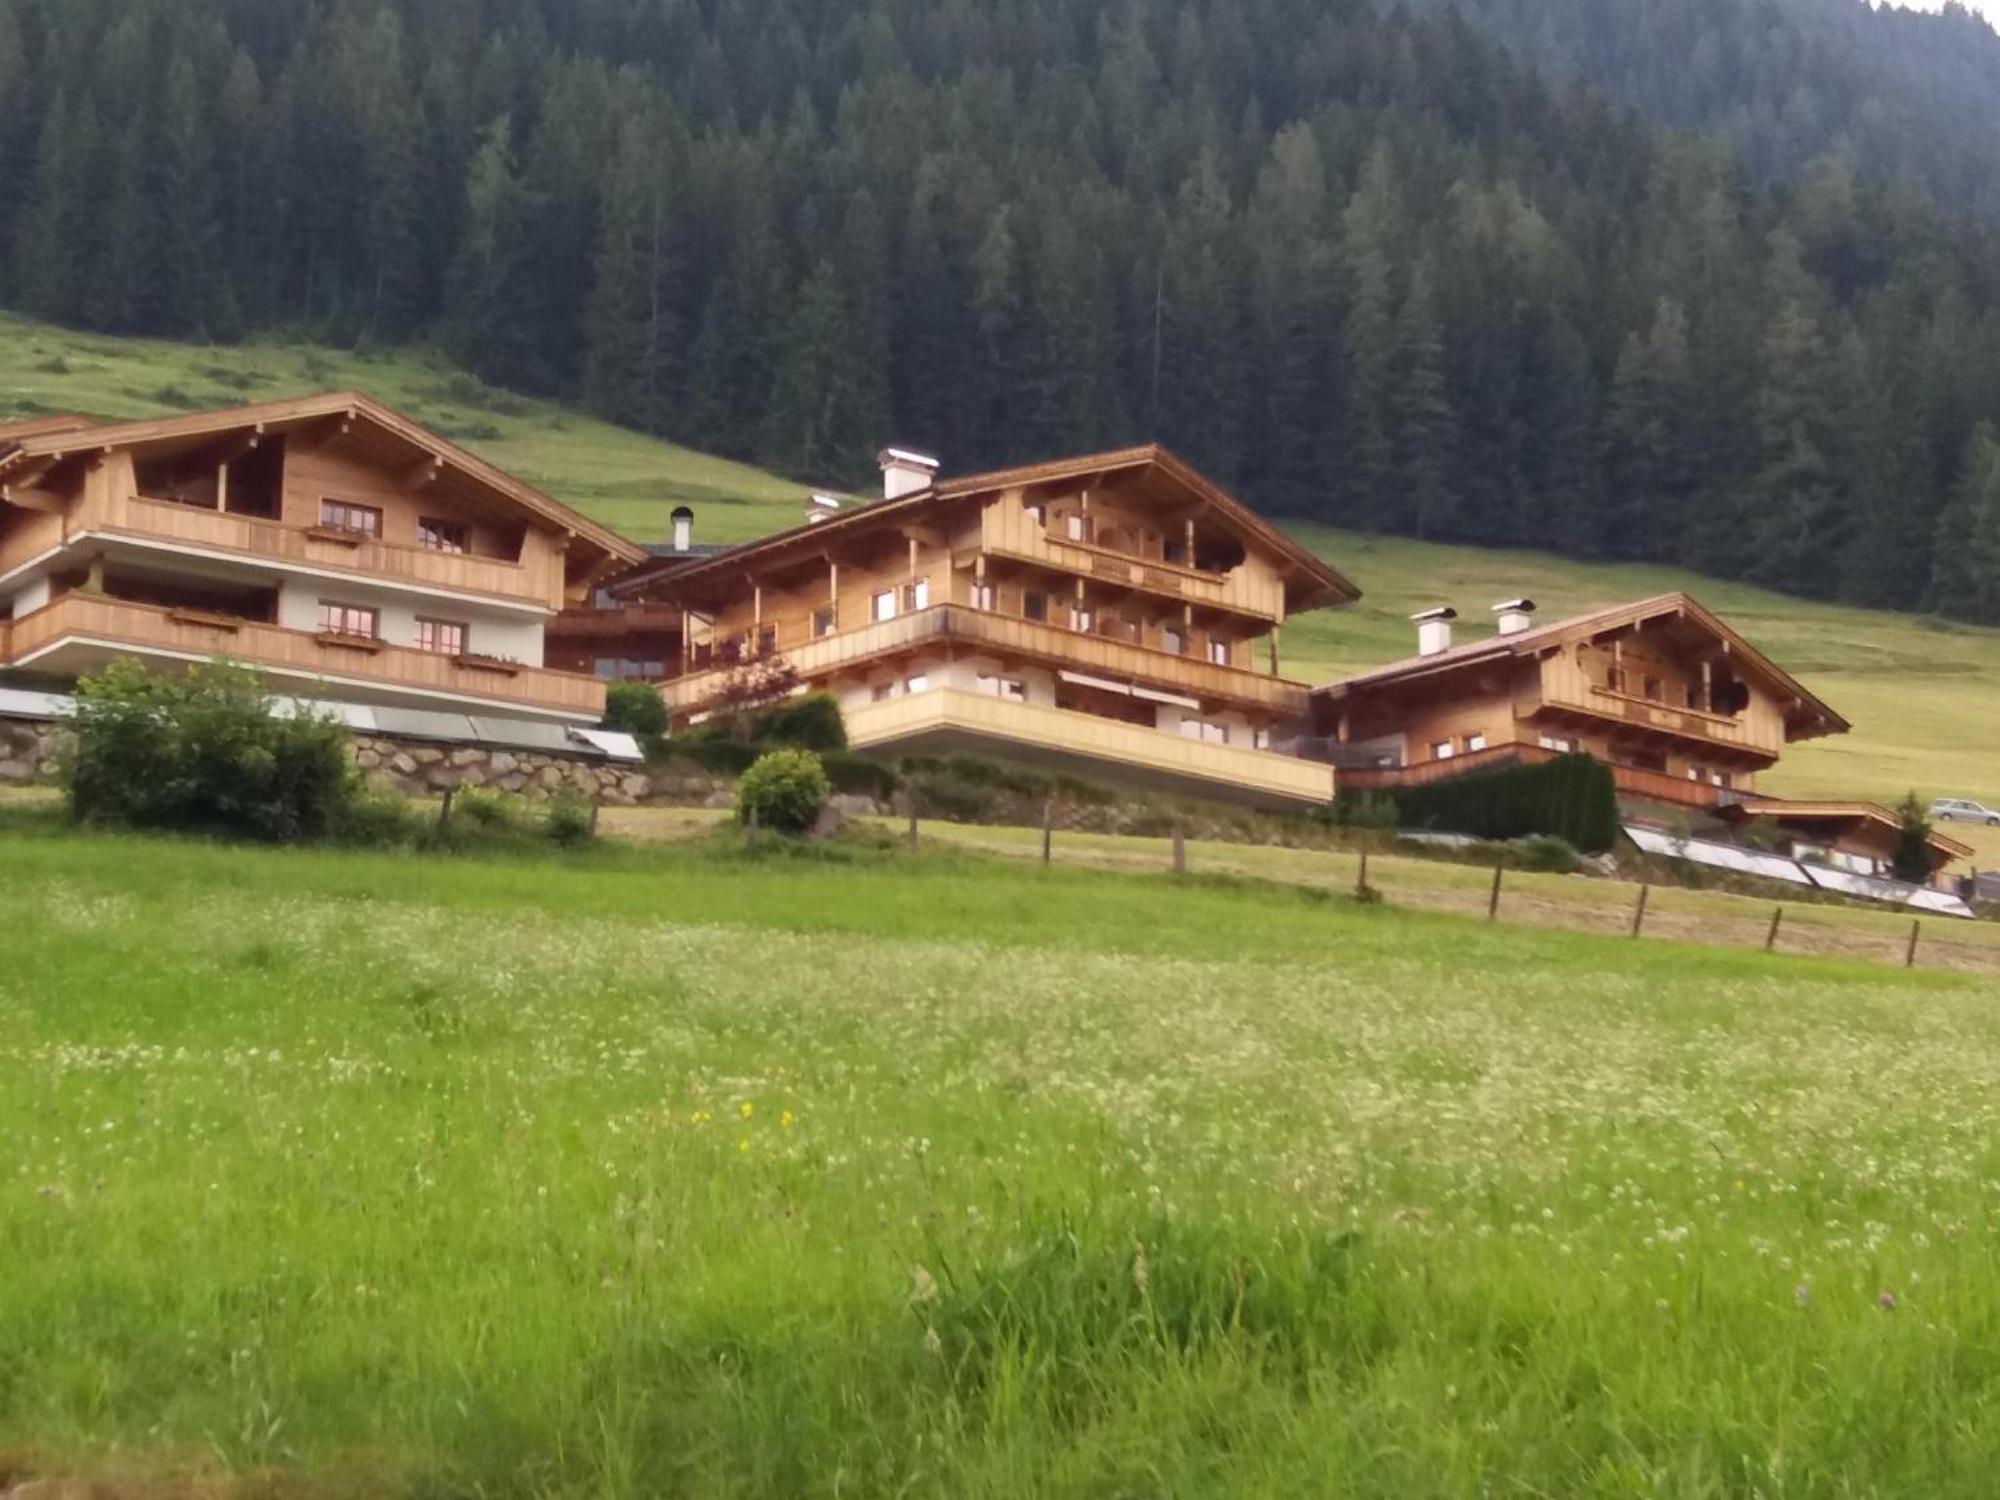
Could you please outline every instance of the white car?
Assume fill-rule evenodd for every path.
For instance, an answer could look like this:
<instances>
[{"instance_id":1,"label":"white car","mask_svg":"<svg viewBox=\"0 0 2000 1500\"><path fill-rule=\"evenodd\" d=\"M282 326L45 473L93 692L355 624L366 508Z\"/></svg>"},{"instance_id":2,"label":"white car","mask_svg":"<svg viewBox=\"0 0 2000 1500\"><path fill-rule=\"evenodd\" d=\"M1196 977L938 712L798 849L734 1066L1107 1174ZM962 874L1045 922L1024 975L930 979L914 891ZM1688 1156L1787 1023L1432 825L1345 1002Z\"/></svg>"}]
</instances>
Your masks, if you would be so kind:
<instances>
[{"instance_id":1,"label":"white car","mask_svg":"<svg viewBox=\"0 0 2000 1500\"><path fill-rule=\"evenodd\" d=\"M1940 798L1931 803L1928 815L1934 820L1943 822L1960 821L1984 823L1989 826L2000 827L2000 812L1973 801L1965 799Z\"/></svg>"}]
</instances>

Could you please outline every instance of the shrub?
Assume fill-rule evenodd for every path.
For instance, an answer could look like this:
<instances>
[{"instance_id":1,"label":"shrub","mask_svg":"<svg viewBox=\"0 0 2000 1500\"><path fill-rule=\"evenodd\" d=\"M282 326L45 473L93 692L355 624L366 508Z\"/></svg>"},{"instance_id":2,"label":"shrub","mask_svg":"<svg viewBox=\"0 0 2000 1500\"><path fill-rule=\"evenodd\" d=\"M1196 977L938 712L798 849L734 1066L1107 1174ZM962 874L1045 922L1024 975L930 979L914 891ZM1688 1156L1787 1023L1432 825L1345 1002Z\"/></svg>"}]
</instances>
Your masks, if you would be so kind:
<instances>
[{"instance_id":1,"label":"shrub","mask_svg":"<svg viewBox=\"0 0 2000 1500\"><path fill-rule=\"evenodd\" d=\"M739 781L736 797L737 820L747 823L753 815L759 828L782 833L801 834L812 828L829 795L829 782L819 758L808 750L773 750L759 757Z\"/></svg>"},{"instance_id":2,"label":"shrub","mask_svg":"<svg viewBox=\"0 0 2000 1500\"><path fill-rule=\"evenodd\" d=\"M869 797L878 802L886 802L893 798L901 788L901 779L892 768L882 763L845 751L832 751L822 755L822 764L833 790L846 794Z\"/></svg>"},{"instance_id":3,"label":"shrub","mask_svg":"<svg viewBox=\"0 0 2000 1500\"><path fill-rule=\"evenodd\" d=\"M828 693L814 692L791 700L763 717L757 727L758 737L763 742L800 748L822 753L846 750L847 738L838 700Z\"/></svg>"},{"instance_id":4,"label":"shrub","mask_svg":"<svg viewBox=\"0 0 2000 1500\"><path fill-rule=\"evenodd\" d=\"M329 835L338 842L369 848L395 848L416 842L422 834L422 824L412 803L400 793L365 786L338 812Z\"/></svg>"},{"instance_id":5,"label":"shrub","mask_svg":"<svg viewBox=\"0 0 2000 1500\"><path fill-rule=\"evenodd\" d=\"M569 847L589 842L595 835L592 800L574 787L564 786L556 791L548 800L543 813L544 831L555 842Z\"/></svg>"},{"instance_id":6,"label":"shrub","mask_svg":"<svg viewBox=\"0 0 2000 1500\"><path fill-rule=\"evenodd\" d=\"M1572 874L1581 868L1582 860L1577 850L1563 838L1549 835L1531 835L1513 842L1510 846L1517 868L1529 871Z\"/></svg>"},{"instance_id":7,"label":"shrub","mask_svg":"<svg viewBox=\"0 0 2000 1500\"><path fill-rule=\"evenodd\" d=\"M1488 840L1511 840L1538 834L1556 836L1586 854L1606 852L1615 846L1619 831L1616 791L1610 769L1587 754L1569 754L1541 764L1509 766L1475 773L1398 793L1396 800L1402 826L1462 833Z\"/></svg>"},{"instance_id":8,"label":"shrub","mask_svg":"<svg viewBox=\"0 0 2000 1500\"><path fill-rule=\"evenodd\" d=\"M666 735L669 725L666 707L658 692L643 683L619 682L608 685L606 692L606 709L601 723L603 728L632 734L649 753Z\"/></svg>"},{"instance_id":9,"label":"shrub","mask_svg":"<svg viewBox=\"0 0 2000 1500\"><path fill-rule=\"evenodd\" d=\"M349 762L347 732L336 720L300 709L283 714L253 672L220 662L179 675L154 674L133 661L122 659L79 683L64 773L71 811L80 820L139 828L197 832L270 841L322 839L336 833L358 797L358 779Z\"/></svg>"},{"instance_id":10,"label":"shrub","mask_svg":"<svg viewBox=\"0 0 2000 1500\"><path fill-rule=\"evenodd\" d=\"M1922 805L1913 789L1898 807L1899 827L1891 861L1892 871L1896 878L1908 883L1921 885L1928 882L1932 873L1932 855L1929 843L1933 828Z\"/></svg>"}]
</instances>

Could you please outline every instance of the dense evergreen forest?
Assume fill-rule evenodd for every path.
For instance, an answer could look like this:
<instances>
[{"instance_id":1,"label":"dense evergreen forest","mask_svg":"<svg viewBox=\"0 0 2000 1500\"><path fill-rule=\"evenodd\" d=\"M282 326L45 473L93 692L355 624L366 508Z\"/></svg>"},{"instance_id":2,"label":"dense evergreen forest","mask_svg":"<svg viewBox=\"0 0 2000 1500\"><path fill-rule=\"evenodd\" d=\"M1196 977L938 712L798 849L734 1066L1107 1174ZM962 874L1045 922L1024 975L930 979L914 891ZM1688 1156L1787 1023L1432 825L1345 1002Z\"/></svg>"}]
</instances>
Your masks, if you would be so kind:
<instances>
[{"instance_id":1,"label":"dense evergreen forest","mask_svg":"<svg viewBox=\"0 0 2000 1500\"><path fill-rule=\"evenodd\" d=\"M882 438L935 447L954 470L1157 435L1270 511L1428 537L1678 562L1807 594L2000 620L2000 175L1992 119L1952 116L2000 90L2000 41L1969 15L1860 17L1848 0L1474 0L1380 10L1361 0L0 0L0 302L87 329L227 340L274 327L343 342L437 339L492 381L572 398L620 421L807 477L858 477Z\"/></svg>"}]
</instances>

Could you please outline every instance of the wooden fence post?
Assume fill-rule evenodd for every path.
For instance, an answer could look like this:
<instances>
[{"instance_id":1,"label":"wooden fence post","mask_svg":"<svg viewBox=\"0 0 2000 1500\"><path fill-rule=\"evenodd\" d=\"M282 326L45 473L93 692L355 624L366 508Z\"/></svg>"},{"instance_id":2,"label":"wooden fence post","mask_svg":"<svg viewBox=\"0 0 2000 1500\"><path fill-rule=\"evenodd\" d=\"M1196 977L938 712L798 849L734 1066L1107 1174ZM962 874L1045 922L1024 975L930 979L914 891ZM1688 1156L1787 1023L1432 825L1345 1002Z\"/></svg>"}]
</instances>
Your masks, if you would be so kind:
<instances>
[{"instance_id":1,"label":"wooden fence post","mask_svg":"<svg viewBox=\"0 0 2000 1500\"><path fill-rule=\"evenodd\" d=\"M1365 899L1369 890L1368 874L1369 852L1365 845L1360 852L1360 856L1356 887L1356 895Z\"/></svg>"},{"instance_id":2,"label":"wooden fence post","mask_svg":"<svg viewBox=\"0 0 2000 1500\"><path fill-rule=\"evenodd\" d=\"M748 810L748 814L744 825L743 846L746 853L750 852L753 848L758 830L758 813L756 808L753 804Z\"/></svg>"},{"instance_id":3,"label":"wooden fence post","mask_svg":"<svg viewBox=\"0 0 2000 1500\"><path fill-rule=\"evenodd\" d=\"M1172 828L1172 869L1176 876L1186 875L1186 855L1184 829L1181 819L1176 818Z\"/></svg>"},{"instance_id":4,"label":"wooden fence post","mask_svg":"<svg viewBox=\"0 0 2000 1500\"><path fill-rule=\"evenodd\" d=\"M593 796L591 807L588 829L589 838L594 840L598 837L600 816L602 806L601 795Z\"/></svg>"},{"instance_id":5,"label":"wooden fence post","mask_svg":"<svg viewBox=\"0 0 2000 1500\"><path fill-rule=\"evenodd\" d=\"M1921 919L1913 920L1906 955L1905 968L1913 968L1915 964L1921 929Z\"/></svg>"},{"instance_id":6,"label":"wooden fence post","mask_svg":"<svg viewBox=\"0 0 2000 1500\"><path fill-rule=\"evenodd\" d=\"M1052 798L1047 798L1044 803L1042 833L1042 861L1046 866L1052 862L1052 843L1053 821Z\"/></svg>"},{"instance_id":7,"label":"wooden fence post","mask_svg":"<svg viewBox=\"0 0 2000 1500\"><path fill-rule=\"evenodd\" d=\"M1637 939L1641 934L1647 909L1650 887L1648 883L1641 882L1631 927L1631 936Z\"/></svg>"},{"instance_id":8,"label":"wooden fence post","mask_svg":"<svg viewBox=\"0 0 2000 1500\"><path fill-rule=\"evenodd\" d=\"M457 788L456 784L445 787L439 816L435 830L441 835L449 830Z\"/></svg>"},{"instance_id":9,"label":"wooden fence post","mask_svg":"<svg viewBox=\"0 0 2000 1500\"><path fill-rule=\"evenodd\" d=\"M1780 905L1775 908L1768 930L1765 946L1765 952L1774 952L1784 914L1784 907Z\"/></svg>"},{"instance_id":10,"label":"wooden fence post","mask_svg":"<svg viewBox=\"0 0 2000 1500\"><path fill-rule=\"evenodd\" d=\"M1489 898L1488 911L1489 922L1497 919L1504 873L1504 863L1496 862Z\"/></svg>"}]
</instances>

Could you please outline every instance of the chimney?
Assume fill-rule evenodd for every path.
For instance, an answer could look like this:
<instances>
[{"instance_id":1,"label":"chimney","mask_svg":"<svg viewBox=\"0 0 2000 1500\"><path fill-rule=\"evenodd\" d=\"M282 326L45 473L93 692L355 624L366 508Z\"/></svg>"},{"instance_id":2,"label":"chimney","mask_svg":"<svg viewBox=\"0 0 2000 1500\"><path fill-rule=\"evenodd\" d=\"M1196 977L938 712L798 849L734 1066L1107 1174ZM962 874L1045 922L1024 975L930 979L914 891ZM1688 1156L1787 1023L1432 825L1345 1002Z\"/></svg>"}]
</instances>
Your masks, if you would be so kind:
<instances>
[{"instance_id":1,"label":"chimney","mask_svg":"<svg viewBox=\"0 0 2000 1500\"><path fill-rule=\"evenodd\" d=\"M1448 606L1440 606L1416 614L1410 617L1418 625L1418 650L1421 657L1434 656L1450 649L1452 645L1452 623L1457 617L1456 610Z\"/></svg>"},{"instance_id":2,"label":"chimney","mask_svg":"<svg viewBox=\"0 0 2000 1500\"><path fill-rule=\"evenodd\" d=\"M693 511L684 505L675 508L671 515L672 529L672 547L676 553L685 553L691 551L692 539Z\"/></svg>"},{"instance_id":3,"label":"chimney","mask_svg":"<svg viewBox=\"0 0 2000 1500\"><path fill-rule=\"evenodd\" d=\"M841 503L837 497L823 493L815 492L809 497L806 508L806 524L816 525L831 518L839 512Z\"/></svg>"},{"instance_id":4,"label":"chimney","mask_svg":"<svg viewBox=\"0 0 2000 1500\"><path fill-rule=\"evenodd\" d=\"M884 499L893 500L930 488L940 464L936 458L917 452L892 447L883 449L877 456L884 478Z\"/></svg>"},{"instance_id":5,"label":"chimney","mask_svg":"<svg viewBox=\"0 0 2000 1500\"><path fill-rule=\"evenodd\" d=\"M1498 635L1511 636L1528 630L1533 625L1533 616L1537 606L1532 599L1518 598L1494 604L1491 609L1496 617Z\"/></svg>"}]
</instances>

